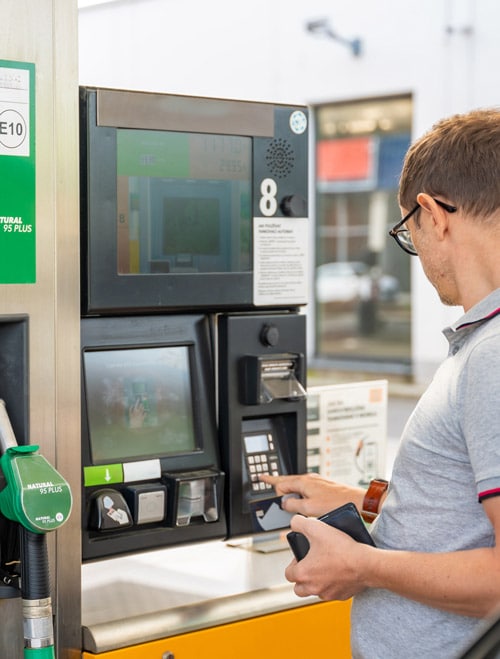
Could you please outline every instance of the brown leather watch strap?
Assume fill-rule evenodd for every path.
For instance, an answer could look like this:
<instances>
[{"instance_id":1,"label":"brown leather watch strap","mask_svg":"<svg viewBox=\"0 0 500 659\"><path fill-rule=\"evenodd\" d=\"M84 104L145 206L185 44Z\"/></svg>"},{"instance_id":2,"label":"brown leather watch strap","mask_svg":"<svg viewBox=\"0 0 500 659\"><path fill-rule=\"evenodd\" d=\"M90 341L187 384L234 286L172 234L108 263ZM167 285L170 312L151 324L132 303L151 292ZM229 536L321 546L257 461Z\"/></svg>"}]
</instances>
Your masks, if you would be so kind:
<instances>
[{"instance_id":1,"label":"brown leather watch strap","mask_svg":"<svg viewBox=\"0 0 500 659\"><path fill-rule=\"evenodd\" d=\"M370 523L374 521L378 514L381 498L387 490L389 485L388 481L381 479L373 479L370 483L364 498L361 515L366 522Z\"/></svg>"}]
</instances>

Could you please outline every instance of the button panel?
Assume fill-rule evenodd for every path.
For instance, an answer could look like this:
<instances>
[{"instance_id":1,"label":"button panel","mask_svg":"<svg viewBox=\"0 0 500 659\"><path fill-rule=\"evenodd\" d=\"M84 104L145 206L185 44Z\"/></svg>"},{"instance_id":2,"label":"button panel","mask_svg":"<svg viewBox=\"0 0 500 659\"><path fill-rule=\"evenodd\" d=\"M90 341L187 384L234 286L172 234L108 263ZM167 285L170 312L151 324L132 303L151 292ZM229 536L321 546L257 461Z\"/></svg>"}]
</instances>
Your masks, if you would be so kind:
<instances>
[{"instance_id":1,"label":"button panel","mask_svg":"<svg viewBox=\"0 0 500 659\"><path fill-rule=\"evenodd\" d=\"M279 457L276 450L272 435L269 433L250 435L244 435L245 458L250 482L251 491L255 494L265 493L273 489L271 485L260 481L259 477L263 474L276 476L280 474L279 467Z\"/></svg>"}]
</instances>

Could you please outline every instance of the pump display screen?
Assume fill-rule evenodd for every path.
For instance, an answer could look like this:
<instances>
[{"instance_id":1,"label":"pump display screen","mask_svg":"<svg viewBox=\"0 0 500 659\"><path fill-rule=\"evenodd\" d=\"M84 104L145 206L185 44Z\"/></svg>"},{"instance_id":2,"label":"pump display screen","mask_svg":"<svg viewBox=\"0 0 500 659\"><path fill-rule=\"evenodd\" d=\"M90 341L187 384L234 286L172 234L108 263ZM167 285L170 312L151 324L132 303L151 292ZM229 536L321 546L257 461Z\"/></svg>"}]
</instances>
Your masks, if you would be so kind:
<instances>
[{"instance_id":1,"label":"pump display screen","mask_svg":"<svg viewBox=\"0 0 500 659\"><path fill-rule=\"evenodd\" d=\"M251 270L251 138L247 137L149 130L117 129L117 270L118 274L190 273L242 272Z\"/></svg>"},{"instance_id":2,"label":"pump display screen","mask_svg":"<svg viewBox=\"0 0 500 659\"><path fill-rule=\"evenodd\" d=\"M249 435L244 437L245 447L247 453L263 453L269 451L269 446L268 435Z\"/></svg>"},{"instance_id":3,"label":"pump display screen","mask_svg":"<svg viewBox=\"0 0 500 659\"><path fill-rule=\"evenodd\" d=\"M192 389L188 345L129 349L84 351L84 378L92 459L93 463L114 462L134 458L160 457L193 452L200 448L197 442L194 422Z\"/></svg>"}]
</instances>

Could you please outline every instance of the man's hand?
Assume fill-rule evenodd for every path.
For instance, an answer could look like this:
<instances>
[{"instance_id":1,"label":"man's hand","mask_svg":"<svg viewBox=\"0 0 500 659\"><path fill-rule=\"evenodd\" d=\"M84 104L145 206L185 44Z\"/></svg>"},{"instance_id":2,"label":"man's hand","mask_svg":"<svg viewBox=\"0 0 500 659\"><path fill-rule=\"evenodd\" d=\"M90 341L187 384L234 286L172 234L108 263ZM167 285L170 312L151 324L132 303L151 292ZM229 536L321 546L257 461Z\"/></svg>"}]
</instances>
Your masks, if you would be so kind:
<instances>
[{"instance_id":1,"label":"man's hand","mask_svg":"<svg viewBox=\"0 0 500 659\"><path fill-rule=\"evenodd\" d=\"M311 516L319 516L350 501L352 501L360 510L366 490L362 488L350 487L325 479L314 473L302 474L304 475L275 476L261 475L259 479L274 486L277 495L297 494L302 498L284 497L281 507L288 512Z\"/></svg>"},{"instance_id":2,"label":"man's hand","mask_svg":"<svg viewBox=\"0 0 500 659\"><path fill-rule=\"evenodd\" d=\"M286 569L285 574L286 579L295 584L294 590L297 596L303 597L315 595L324 600L345 600L360 592L366 587L363 576L363 567L366 563L366 551L376 549L362 543L358 543L346 534L316 519L303 517L298 515L292 519L291 526L292 530L303 533L308 539L310 548L305 558L298 562L294 559Z\"/></svg>"}]
</instances>

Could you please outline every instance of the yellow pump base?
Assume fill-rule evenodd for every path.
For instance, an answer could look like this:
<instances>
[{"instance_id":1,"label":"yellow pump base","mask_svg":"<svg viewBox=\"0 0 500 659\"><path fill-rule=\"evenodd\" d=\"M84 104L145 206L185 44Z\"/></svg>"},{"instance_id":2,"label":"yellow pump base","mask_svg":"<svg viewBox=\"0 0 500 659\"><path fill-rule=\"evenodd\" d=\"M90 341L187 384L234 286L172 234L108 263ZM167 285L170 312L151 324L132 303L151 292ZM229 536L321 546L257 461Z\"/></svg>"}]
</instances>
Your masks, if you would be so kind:
<instances>
[{"instance_id":1,"label":"yellow pump base","mask_svg":"<svg viewBox=\"0 0 500 659\"><path fill-rule=\"evenodd\" d=\"M81 659L285 659L295 657L307 659L350 659L350 613L351 601L345 602L322 602L193 632L98 654L84 652Z\"/></svg>"}]
</instances>

